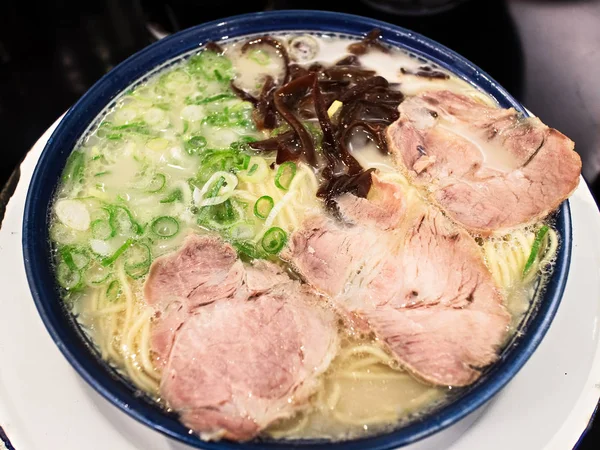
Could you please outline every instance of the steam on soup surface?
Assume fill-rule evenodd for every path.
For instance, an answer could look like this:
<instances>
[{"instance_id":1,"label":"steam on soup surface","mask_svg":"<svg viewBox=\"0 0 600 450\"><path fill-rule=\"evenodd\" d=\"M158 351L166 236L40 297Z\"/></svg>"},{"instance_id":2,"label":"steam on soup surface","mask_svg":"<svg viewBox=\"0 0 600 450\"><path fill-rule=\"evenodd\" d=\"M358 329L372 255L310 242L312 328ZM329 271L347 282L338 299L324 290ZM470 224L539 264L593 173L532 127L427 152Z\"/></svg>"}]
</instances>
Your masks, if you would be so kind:
<instances>
[{"instance_id":1,"label":"steam on soup surface","mask_svg":"<svg viewBox=\"0 0 600 450\"><path fill-rule=\"evenodd\" d=\"M393 186L401 195L406 218L422 210L436 210L427 191L413 181L390 154L385 129L398 119L398 106L425 93L450 92L484 107L497 108L494 100L472 86L428 62L376 42L339 36L294 33L215 44L170 64L123 94L81 141L70 156L52 208L50 232L55 255L55 273L65 301L104 359L128 377L139 389L167 407L174 407L161 388L169 358L156 352L155 332L166 312L145 300L144 285L157 258L178 251L190 234L215 236L234 247L246 268L259 259L279 265L294 286L312 282L291 257L282 257L306 221L316 216L350 227L336 200L346 194L369 202L379 202L377 186ZM322 374L315 375L311 395L259 429L262 434L277 438L315 438L346 439L397 427L445 403L453 387L435 382L406 362L380 332L348 319L334 302L338 295L314 285L323 296L323 305L339 314L335 332L340 337L333 360ZM503 232L475 236L474 247L511 318L504 341L508 341L529 309L534 294L550 271L559 239L551 224L541 219ZM451 121L439 123L481 150L482 161L498 173L511 170L519 164L497 142L491 143L465 125ZM193 429L205 438L231 437L213 429ZM467 237L466 231L441 216L438 220L445 220ZM289 393L289 404L295 403L294 393ZM418 131L426 127L415 119Z\"/></svg>"}]
</instances>

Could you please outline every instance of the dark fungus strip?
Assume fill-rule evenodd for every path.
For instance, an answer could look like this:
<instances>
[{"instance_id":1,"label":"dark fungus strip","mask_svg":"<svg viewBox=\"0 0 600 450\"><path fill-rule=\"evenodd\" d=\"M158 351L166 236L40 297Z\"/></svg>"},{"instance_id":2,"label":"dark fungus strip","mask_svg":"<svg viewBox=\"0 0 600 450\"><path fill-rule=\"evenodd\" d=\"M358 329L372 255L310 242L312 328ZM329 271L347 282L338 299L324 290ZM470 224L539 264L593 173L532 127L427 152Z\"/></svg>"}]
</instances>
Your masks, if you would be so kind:
<instances>
[{"instance_id":1,"label":"dark fungus strip","mask_svg":"<svg viewBox=\"0 0 600 450\"><path fill-rule=\"evenodd\" d=\"M412 71L408 69L402 68L400 69L401 73L407 75L412 75L432 79L450 79L449 75L439 70L435 70L429 66L420 66L417 71Z\"/></svg>"},{"instance_id":2,"label":"dark fungus strip","mask_svg":"<svg viewBox=\"0 0 600 450\"><path fill-rule=\"evenodd\" d=\"M348 143L354 130L361 127L366 134L367 134L376 145L381 153L388 154L387 141L385 135L385 130L389 123L382 122L378 123L374 122L369 122L358 120L347 126L344 130L341 137L342 142Z\"/></svg>"},{"instance_id":3,"label":"dark fungus strip","mask_svg":"<svg viewBox=\"0 0 600 450\"><path fill-rule=\"evenodd\" d=\"M355 85L340 96L339 99L342 103L350 102L362 96L369 91L375 88L379 87L388 88L388 81L384 77L380 76L374 76L374 77L363 80L355 84Z\"/></svg>"},{"instance_id":4,"label":"dark fungus strip","mask_svg":"<svg viewBox=\"0 0 600 450\"><path fill-rule=\"evenodd\" d=\"M287 142L291 143L295 137L295 133L292 129L283 133L273 137L259 141L250 142L248 145L252 148L257 150L268 151L274 151L278 149L281 144Z\"/></svg>"},{"instance_id":5,"label":"dark fungus strip","mask_svg":"<svg viewBox=\"0 0 600 450\"><path fill-rule=\"evenodd\" d=\"M342 220L342 218L336 201L339 196L345 193L350 193L358 197L366 198L371 187L372 183L372 173L375 169L369 169L352 175L344 174L334 176L321 186L317 192L317 196L324 199L326 208L332 212L338 219Z\"/></svg>"},{"instance_id":6,"label":"dark fungus strip","mask_svg":"<svg viewBox=\"0 0 600 450\"><path fill-rule=\"evenodd\" d=\"M289 65L290 77L292 80L308 74L309 74L309 71L305 68L297 64L293 64Z\"/></svg>"},{"instance_id":7,"label":"dark fungus strip","mask_svg":"<svg viewBox=\"0 0 600 450\"><path fill-rule=\"evenodd\" d=\"M345 128L355 121L360 120L371 122L383 122L388 124L388 125L398 119L399 113L396 106L392 106L388 104L374 102L363 100L356 100L355 102L345 103L342 107L339 116L340 125Z\"/></svg>"},{"instance_id":8,"label":"dark fungus strip","mask_svg":"<svg viewBox=\"0 0 600 450\"><path fill-rule=\"evenodd\" d=\"M303 125L296 117L286 104L286 99L298 95L298 91L306 91L311 88L317 75L313 73L295 79L281 87L275 91L274 98L275 107L281 116L292 128L296 133L300 141L303 153L308 164L315 167L317 162L313 140L310 134Z\"/></svg>"},{"instance_id":9,"label":"dark fungus strip","mask_svg":"<svg viewBox=\"0 0 600 450\"><path fill-rule=\"evenodd\" d=\"M377 103L381 103L392 106L397 107L404 99L404 94L400 91L389 89L375 89L371 91L366 93L363 97L364 100Z\"/></svg>"},{"instance_id":10,"label":"dark fungus strip","mask_svg":"<svg viewBox=\"0 0 600 450\"><path fill-rule=\"evenodd\" d=\"M358 57L355 55L349 55L336 62L335 66L360 66L361 64Z\"/></svg>"},{"instance_id":11,"label":"dark fungus strip","mask_svg":"<svg viewBox=\"0 0 600 450\"><path fill-rule=\"evenodd\" d=\"M318 77L314 77L313 86L312 91L315 111L323 134L322 148L327 159L330 170L333 170L335 166L335 156L337 152L333 126L329 117L325 103L322 97L321 91L319 86Z\"/></svg>"},{"instance_id":12,"label":"dark fungus strip","mask_svg":"<svg viewBox=\"0 0 600 450\"><path fill-rule=\"evenodd\" d=\"M224 52L223 48L218 44L213 41L208 41L205 46L205 50L212 51L221 54Z\"/></svg>"},{"instance_id":13,"label":"dark fungus strip","mask_svg":"<svg viewBox=\"0 0 600 450\"><path fill-rule=\"evenodd\" d=\"M243 45L241 49L242 53L244 53L251 47L255 46L264 45L269 46L275 49L278 54L282 57L284 63L285 71L283 79L281 84L286 84L290 78L290 63L289 56L285 47L282 43L270 36L263 36L250 40Z\"/></svg>"},{"instance_id":14,"label":"dark fungus strip","mask_svg":"<svg viewBox=\"0 0 600 450\"><path fill-rule=\"evenodd\" d=\"M256 150L263 151L276 151L276 164L281 164L288 161L295 161L299 159L301 155L301 151L297 136L293 130L290 130L274 137L259 141L249 143L250 147Z\"/></svg>"},{"instance_id":15,"label":"dark fungus strip","mask_svg":"<svg viewBox=\"0 0 600 450\"><path fill-rule=\"evenodd\" d=\"M253 96L247 92L236 86L234 82L230 81L230 86L234 93L241 99L245 101L251 102L255 107L258 103L258 99L257 99Z\"/></svg>"},{"instance_id":16,"label":"dark fungus strip","mask_svg":"<svg viewBox=\"0 0 600 450\"><path fill-rule=\"evenodd\" d=\"M366 53L372 47L377 48L385 53L389 53L389 49L381 44L379 41L381 35L381 31L376 28L372 30L359 42L351 44L347 47L349 52L355 55L362 55Z\"/></svg>"},{"instance_id":17,"label":"dark fungus strip","mask_svg":"<svg viewBox=\"0 0 600 450\"><path fill-rule=\"evenodd\" d=\"M365 79L372 77L377 73L373 70L369 70L354 66L333 66L322 70L322 73L325 79L337 81L346 80L350 79L356 82Z\"/></svg>"},{"instance_id":18,"label":"dark fungus strip","mask_svg":"<svg viewBox=\"0 0 600 450\"><path fill-rule=\"evenodd\" d=\"M276 117L275 112L273 109L273 95L275 88L274 78L269 75L265 79L256 107L253 114L256 125L259 130L266 129L273 129L276 125Z\"/></svg>"},{"instance_id":19,"label":"dark fungus strip","mask_svg":"<svg viewBox=\"0 0 600 450\"><path fill-rule=\"evenodd\" d=\"M323 100L317 79L315 79L313 86L313 96L316 114L323 133L323 149L328 162L329 171L326 174L333 174L337 161L341 162L347 166L350 174L361 172L362 168L356 159L348 151L346 143L342 140L336 139L334 127L329 117L326 106Z\"/></svg>"}]
</instances>

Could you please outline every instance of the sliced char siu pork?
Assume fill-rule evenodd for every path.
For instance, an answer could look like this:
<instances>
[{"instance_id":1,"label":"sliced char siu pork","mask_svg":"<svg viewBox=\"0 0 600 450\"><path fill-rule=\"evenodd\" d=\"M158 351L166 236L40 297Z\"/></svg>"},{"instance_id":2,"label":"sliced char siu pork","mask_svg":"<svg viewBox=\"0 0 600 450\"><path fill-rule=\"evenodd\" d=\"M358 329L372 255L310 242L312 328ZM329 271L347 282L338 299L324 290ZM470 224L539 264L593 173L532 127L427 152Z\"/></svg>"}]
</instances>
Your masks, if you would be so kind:
<instances>
[{"instance_id":1,"label":"sliced char siu pork","mask_svg":"<svg viewBox=\"0 0 600 450\"><path fill-rule=\"evenodd\" d=\"M387 128L388 146L397 163L406 173L413 184L426 188L432 200L444 210L448 216L471 231L485 235L538 221L557 208L577 187L581 168L581 161L571 140L556 130L548 127L535 118L523 118L513 109L492 108L467 97L447 91L430 91L410 98L400 105L400 118Z\"/></svg>"},{"instance_id":2,"label":"sliced char siu pork","mask_svg":"<svg viewBox=\"0 0 600 450\"><path fill-rule=\"evenodd\" d=\"M331 297L338 310L354 325L361 329L372 330L403 366L425 381L435 384L461 386L470 384L479 377L481 368L493 362L506 336L510 317L503 304L503 299L483 261L481 249L468 233L451 222L436 208L423 203L416 207L406 208L407 213L398 221L398 211L406 211L399 186L382 181L375 174L372 190L376 190L374 200L358 199L349 194L342 196L338 202L342 214L354 224L349 226L324 216L312 216L292 236L283 257L290 261L307 282Z\"/></svg>"},{"instance_id":3,"label":"sliced char siu pork","mask_svg":"<svg viewBox=\"0 0 600 450\"><path fill-rule=\"evenodd\" d=\"M216 237L195 235L187 238L178 252L158 258L153 264L145 286L145 300L160 312L153 326L152 348L163 361L160 394L179 415L184 424L205 438L250 439L278 419L291 416L300 408L304 407L318 386L318 376L326 370L336 353L338 344L336 318L311 289L291 279L277 265L263 261L252 265L243 264L237 257L233 248Z\"/></svg>"}]
</instances>

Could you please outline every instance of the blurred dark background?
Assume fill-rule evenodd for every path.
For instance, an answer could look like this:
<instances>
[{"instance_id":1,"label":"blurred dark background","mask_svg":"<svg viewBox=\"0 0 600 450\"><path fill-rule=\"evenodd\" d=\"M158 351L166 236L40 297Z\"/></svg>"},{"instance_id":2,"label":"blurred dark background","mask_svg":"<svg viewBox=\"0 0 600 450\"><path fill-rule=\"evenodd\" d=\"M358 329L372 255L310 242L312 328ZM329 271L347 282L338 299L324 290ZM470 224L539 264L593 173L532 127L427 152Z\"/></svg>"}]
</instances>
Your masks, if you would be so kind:
<instances>
[{"instance_id":1,"label":"blurred dark background","mask_svg":"<svg viewBox=\"0 0 600 450\"><path fill-rule=\"evenodd\" d=\"M450 47L483 68L544 121L573 138L584 163L584 175L596 198L600 199L600 47L600 1L588 0L369 0L340 2L331 0L258 0L242 2L226 0L208 2L197 0L97 0L90 2L78 0L60 0L34 3L15 0L3 0L0 16L0 188L4 185L29 149L44 131L98 79L125 58L164 35L199 23L240 13L270 9L324 9L364 15L394 23L424 34ZM599 448L596 439L600 438L600 426L597 422L578 448L585 450ZM10 192L8 187L0 197L0 214L3 203Z\"/></svg>"}]
</instances>

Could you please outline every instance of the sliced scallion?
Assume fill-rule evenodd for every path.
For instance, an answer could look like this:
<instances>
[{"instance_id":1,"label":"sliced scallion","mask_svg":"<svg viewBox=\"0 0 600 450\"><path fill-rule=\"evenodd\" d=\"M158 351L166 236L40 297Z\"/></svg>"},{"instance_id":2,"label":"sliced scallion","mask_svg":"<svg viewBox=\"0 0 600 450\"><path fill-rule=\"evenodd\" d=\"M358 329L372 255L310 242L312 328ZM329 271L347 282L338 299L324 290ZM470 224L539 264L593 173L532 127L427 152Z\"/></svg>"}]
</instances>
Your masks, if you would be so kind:
<instances>
[{"instance_id":1,"label":"sliced scallion","mask_svg":"<svg viewBox=\"0 0 600 450\"><path fill-rule=\"evenodd\" d=\"M151 262L151 252L149 247L145 244L137 242L127 249L125 254L126 260L124 266L126 274L134 279L138 279L148 273Z\"/></svg>"},{"instance_id":2,"label":"sliced scallion","mask_svg":"<svg viewBox=\"0 0 600 450\"><path fill-rule=\"evenodd\" d=\"M181 189L178 188L174 190L164 198L160 200L160 203L172 203L178 201L182 201L183 199L183 193Z\"/></svg>"},{"instance_id":3,"label":"sliced scallion","mask_svg":"<svg viewBox=\"0 0 600 450\"><path fill-rule=\"evenodd\" d=\"M255 203L254 208L254 212L255 216L261 219L266 219L268 216L274 205L274 201L273 201L272 197L266 195L259 198Z\"/></svg>"},{"instance_id":4,"label":"sliced scallion","mask_svg":"<svg viewBox=\"0 0 600 450\"><path fill-rule=\"evenodd\" d=\"M70 155L67 160L63 173L62 178L63 182L76 182L80 181L83 177L85 165L85 156L83 152L75 150Z\"/></svg>"},{"instance_id":5,"label":"sliced scallion","mask_svg":"<svg viewBox=\"0 0 600 450\"><path fill-rule=\"evenodd\" d=\"M84 279L87 285L94 287L104 284L109 281L112 275L111 269L96 263L93 263L89 265L84 274Z\"/></svg>"},{"instance_id":6,"label":"sliced scallion","mask_svg":"<svg viewBox=\"0 0 600 450\"><path fill-rule=\"evenodd\" d=\"M169 144L169 142L167 139L160 137L156 138L154 138L147 141L146 143L146 147L154 151L162 151L168 148Z\"/></svg>"},{"instance_id":7,"label":"sliced scallion","mask_svg":"<svg viewBox=\"0 0 600 450\"><path fill-rule=\"evenodd\" d=\"M138 235L143 234L143 227L135 221L131 212L125 206L119 205L110 206L109 213L109 223L111 228L115 233L118 231L122 234L126 235L132 232Z\"/></svg>"},{"instance_id":8,"label":"sliced scallion","mask_svg":"<svg viewBox=\"0 0 600 450\"><path fill-rule=\"evenodd\" d=\"M67 290L72 291L76 290L80 288L82 283L81 274L79 270L73 270L65 263L62 262L58 264L56 271L57 276L57 280L60 286Z\"/></svg>"},{"instance_id":9,"label":"sliced scallion","mask_svg":"<svg viewBox=\"0 0 600 450\"><path fill-rule=\"evenodd\" d=\"M193 136L185 142L184 147L187 153L191 155L196 155L202 152L202 151L207 145L207 141L205 137L201 136ZM186 132L184 129L184 133Z\"/></svg>"},{"instance_id":10,"label":"sliced scallion","mask_svg":"<svg viewBox=\"0 0 600 450\"><path fill-rule=\"evenodd\" d=\"M280 165L276 174L275 179L275 185L280 189L284 190L288 190L295 175L296 175L297 167L295 163L291 161L289 161Z\"/></svg>"},{"instance_id":11,"label":"sliced scallion","mask_svg":"<svg viewBox=\"0 0 600 450\"><path fill-rule=\"evenodd\" d=\"M201 190L195 189L193 195L194 203L203 207L217 205L226 201L230 198L238 183L238 178L233 174L228 172L220 171L214 173L204 185Z\"/></svg>"},{"instance_id":12,"label":"sliced scallion","mask_svg":"<svg viewBox=\"0 0 600 450\"><path fill-rule=\"evenodd\" d=\"M97 219L93 221L90 224L92 235L95 239L106 240L113 236L114 236L114 232L110 225L108 220L101 219Z\"/></svg>"},{"instance_id":13,"label":"sliced scallion","mask_svg":"<svg viewBox=\"0 0 600 450\"><path fill-rule=\"evenodd\" d=\"M166 183L166 177L164 174L160 173L156 173L151 180L146 190L149 193L156 193L161 191L164 187Z\"/></svg>"},{"instance_id":14,"label":"sliced scallion","mask_svg":"<svg viewBox=\"0 0 600 450\"><path fill-rule=\"evenodd\" d=\"M170 238L174 236L178 233L179 229L179 223L174 217L168 216L162 216L153 220L150 226L151 231L156 235L161 238Z\"/></svg>"},{"instance_id":15,"label":"sliced scallion","mask_svg":"<svg viewBox=\"0 0 600 450\"><path fill-rule=\"evenodd\" d=\"M236 99L238 97L232 94L218 94L213 96L205 98L204 98L195 102L195 104L206 104L224 100Z\"/></svg>"},{"instance_id":16,"label":"sliced scallion","mask_svg":"<svg viewBox=\"0 0 600 450\"><path fill-rule=\"evenodd\" d=\"M247 223L239 223L232 226L229 230L229 235L233 240L237 241L241 241L248 240L254 237L255 232L253 226Z\"/></svg>"},{"instance_id":17,"label":"sliced scallion","mask_svg":"<svg viewBox=\"0 0 600 450\"><path fill-rule=\"evenodd\" d=\"M113 280L108 286L106 290L106 296L108 300L112 302L117 300L119 296L120 296L122 291L120 282L117 280Z\"/></svg>"},{"instance_id":18,"label":"sliced scallion","mask_svg":"<svg viewBox=\"0 0 600 450\"><path fill-rule=\"evenodd\" d=\"M286 232L282 229L278 227L273 227L266 231L262 239L261 243L263 248L267 253L272 254L278 254L285 245L287 241L287 236Z\"/></svg>"},{"instance_id":19,"label":"sliced scallion","mask_svg":"<svg viewBox=\"0 0 600 450\"><path fill-rule=\"evenodd\" d=\"M239 255L244 255L249 258L256 259L262 258L264 254L251 242L247 241L238 241L231 244L237 251Z\"/></svg>"},{"instance_id":20,"label":"sliced scallion","mask_svg":"<svg viewBox=\"0 0 600 450\"><path fill-rule=\"evenodd\" d=\"M237 175L240 180L245 182L252 183L258 183L265 180L269 174L269 170L268 165L265 159L260 157L253 156L249 159L248 166L247 170L238 172Z\"/></svg>"},{"instance_id":21,"label":"sliced scallion","mask_svg":"<svg viewBox=\"0 0 600 450\"><path fill-rule=\"evenodd\" d=\"M248 54L249 59L250 59L260 65L264 66L269 64L270 60L270 58L266 51L256 48L251 50Z\"/></svg>"},{"instance_id":22,"label":"sliced scallion","mask_svg":"<svg viewBox=\"0 0 600 450\"><path fill-rule=\"evenodd\" d=\"M64 262L71 270L75 271L79 271L83 269L88 265L90 261L90 257L85 249L81 249L69 246L66 246L61 248L59 252Z\"/></svg>"},{"instance_id":23,"label":"sliced scallion","mask_svg":"<svg viewBox=\"0 0 600 450\"><path fill-rule=\"evenodd\" d=\"M537 232L532 247L530 254L526 263L523 270L524 277L529 271L533 265L538 256L541 244L544 238L550 229L547 225L543 225Z\"/></svg>"},{"instance_id":24,"label":"sliced scallion","mask_svg":"<svg viewBox=\"0 0 600 450\"><path fill-rule=\"evenodd\" d=\"M130 238L122 245L110 256L103 258L101 261L102 266L106 267L114 263L129 247L133 244L134 240Z\"/></svg>"}]
</instances>

